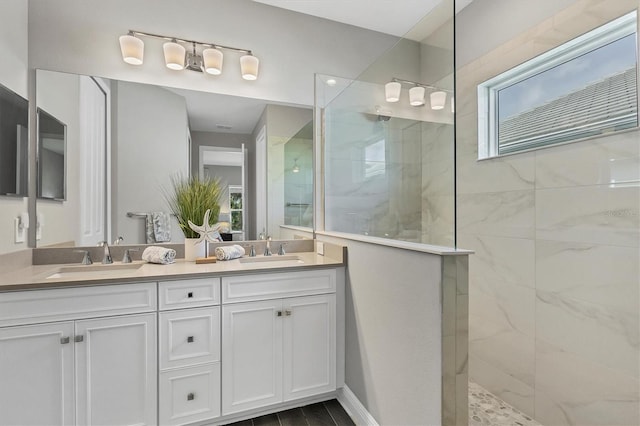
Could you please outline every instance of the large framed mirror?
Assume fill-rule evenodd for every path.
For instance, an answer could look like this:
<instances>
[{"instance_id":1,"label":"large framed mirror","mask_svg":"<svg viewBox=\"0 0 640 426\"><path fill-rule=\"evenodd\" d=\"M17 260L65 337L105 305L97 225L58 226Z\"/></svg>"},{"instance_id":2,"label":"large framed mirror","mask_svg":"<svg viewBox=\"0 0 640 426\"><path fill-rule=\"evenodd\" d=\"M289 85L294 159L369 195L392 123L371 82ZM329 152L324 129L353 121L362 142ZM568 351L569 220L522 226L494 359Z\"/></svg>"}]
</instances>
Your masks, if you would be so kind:
<instances>
[{"instance_id":1,"label":"large framed mirror","mask_svg":"<svg viewBox=\"0 0 640 426\"><path fill-rule=\"evenodd\" d=\"M37 108L37 132L38 136L37 161L38 165L37 198L61 201L66 200L66 132L67 126L62 122L52 115L40 108Z\"/></svg>"},{"instance_id":2,"label":"large framed mirror","mask_svg":"<svg viewBox=\"0 0 640 426\"><path fill-rule=\"evenodd\" d=\"M309 128L312 115L312 106L269 103L256 99L179 89L43 70L36 70L36 106L66 125L67 188L65 200L57 204L38 198L36 209L44 224L38 232L37 246L93 245L102 240L112 242L122 235L125 244L146 244L148 215L168 211L163 194L174 174L200 175L203 171L215 178L224 173L206 164L224 163L222 156L232 152L240 153L243 172L225 177L227 196L218 221L228 222L228 232L234 240L257 238L259 217L272 238L280 238L279 227L290 224L305 226L297 218L295 222L288 221L292 209L299 218L300 202L286 197L300 182L286 178L292 171L294 156L305 171L298 176L311 178L311 148L302 148L299 135L303 128ZM183 234L172 217L170 242L183 242ZM266 187L268 204L259 204L256 187L264 183ZM261 155L256 149L256 140L264 136L266 148ZM309 205L314 197L305 195Z\"/></svg>"}]
</instances>

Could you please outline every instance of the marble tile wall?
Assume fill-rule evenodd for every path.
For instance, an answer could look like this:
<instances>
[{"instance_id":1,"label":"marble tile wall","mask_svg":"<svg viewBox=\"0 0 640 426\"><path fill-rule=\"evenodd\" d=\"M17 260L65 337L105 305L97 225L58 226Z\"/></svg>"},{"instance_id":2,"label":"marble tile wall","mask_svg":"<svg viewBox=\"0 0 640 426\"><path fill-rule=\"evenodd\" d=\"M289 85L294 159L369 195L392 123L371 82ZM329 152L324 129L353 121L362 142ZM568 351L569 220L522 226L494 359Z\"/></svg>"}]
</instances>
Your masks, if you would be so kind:
<instances>
[{"instance_id":1,"label":"marble tile wall","mask_svg":"<svg viewBox=\"0 0 640 426\"><path fill-rule=\"evenodd\" d=\"M477 84L586 31L638 7L638 0L578 0L570 7L457 71L457 216L458 246L476 251L469 261L469 377L497 396L546 425L640 425L640 392L639 371L640 343L640 269L640 134L637 130L490 160L477 161Z\"/></svg>"}]
</instances>

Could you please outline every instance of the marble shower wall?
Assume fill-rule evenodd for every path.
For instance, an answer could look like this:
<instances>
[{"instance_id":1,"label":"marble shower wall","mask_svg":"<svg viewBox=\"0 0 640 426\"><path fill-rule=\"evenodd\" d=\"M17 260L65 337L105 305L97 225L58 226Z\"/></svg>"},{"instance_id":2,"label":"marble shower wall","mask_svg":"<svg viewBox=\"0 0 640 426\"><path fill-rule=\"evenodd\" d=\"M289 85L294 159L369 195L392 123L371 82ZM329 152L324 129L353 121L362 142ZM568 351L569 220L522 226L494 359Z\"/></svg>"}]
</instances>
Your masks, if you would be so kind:
<instances>
[{"instance_id":1,"label":"marble shower wall","mask_svg":"<svg viewBox=\"0 0 640 426\"><path fill-rule=\"evenodd\" d=\"M477 161L477 84L574 37L638 7L638 0L582 0L524 32L507 43L457 70L457 216L458 246L476 251L469 261L469 333L470 379L546 425L640 425L639 381L640 193L640 134L637 130L490 160Z\"/></svg>"}]
</instances>

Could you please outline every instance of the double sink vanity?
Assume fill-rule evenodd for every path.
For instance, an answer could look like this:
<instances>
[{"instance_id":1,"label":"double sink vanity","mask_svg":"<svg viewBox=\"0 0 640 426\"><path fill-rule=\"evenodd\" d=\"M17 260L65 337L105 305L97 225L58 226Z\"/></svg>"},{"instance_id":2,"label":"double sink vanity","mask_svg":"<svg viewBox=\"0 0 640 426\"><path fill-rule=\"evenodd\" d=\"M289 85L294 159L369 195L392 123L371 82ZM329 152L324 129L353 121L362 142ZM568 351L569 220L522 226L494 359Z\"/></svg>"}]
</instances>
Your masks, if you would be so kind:
<instances>
[{"instance_id":1,"label":"double sink vanity","mask_svg":"<svg viewBox=\"0 0 640 426\"><path fill-rule=\"evenodd\" d=\"M143 425L223 424L296 406L333 398L344 381L344 300L345 258L342 247L326 247L324 255L317 254L313 241L306 242L306 251L291 252L284 256L257 256L201 265L179 259L169 266L138 262L107 265L51 264L34 265L0 274L0 406L0 424Z\"/></svg>"}]
</instances>

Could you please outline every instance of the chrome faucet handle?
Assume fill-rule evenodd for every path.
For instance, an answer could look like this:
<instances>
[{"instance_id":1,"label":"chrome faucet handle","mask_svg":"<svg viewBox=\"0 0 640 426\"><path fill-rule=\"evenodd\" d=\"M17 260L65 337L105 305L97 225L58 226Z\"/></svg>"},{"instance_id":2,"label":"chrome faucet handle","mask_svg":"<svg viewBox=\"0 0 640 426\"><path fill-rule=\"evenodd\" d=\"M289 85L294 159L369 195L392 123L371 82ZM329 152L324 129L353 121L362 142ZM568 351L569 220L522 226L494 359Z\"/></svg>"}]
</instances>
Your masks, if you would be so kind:
<instances>
[{"instance_id":1,"label":"chrome faucet handle","mask_svg":"<svg viewBox=\"0 0 640 426\"><path fill-rule=\"evenodd\" d=\"M278 254L281 255L285 255L286 253L284 247L287 244L285 243L281 243L279 249Z\"/></svg>"},{"instance_id":2,"label":"chrome faucet handle","mask_svg":"<svg viewBox=\"0 0 640 426\"><path fill-rule=\"evenodd\" d=\"M103 247L104 247L104 255L101 263L104 264L112 264L113 260L111 255L109 246L107 241L102 241L98 243L98 246Z\"/></svg>"},{"instance_id":3,"label":"chrome faucet handle","mask_svg":"<svg viewBox=\"0 0 640 426\"><path fill-rule=\"evenodd\" d=\"M270 247L271 237L267 237L266 242L264 254L264 256L271 256L272 254Z\"/></svg>"},{"instance_id":4,"label":"chrome faucet handle","mask_svg":"<svg viewBox=\"0 0 640 426\"><path fill-rule=\"evenodd\" d=\"M88 250L74 250L74 252L83 253L84 253L83 260L82 258L81 264L86 265L91 265L93 262L91 258L90 253Z\"/></svg>"},{"instance_id":5,"label":"chrome faucet handle","mask_svg":"<svg viewBox=\"0 0 640 426\"><path fill-rule=\"evenodd\" d=\"M250 245L250 248L249 257L255 257L256 255L255 247L254 245Z\"/></svg>"},{"instance_id":6,"label":"chrome faucet handle","mask_svg":"<svg viewBox=\"0 0 640 426\"><path fill-rule=\"evenodd\" d=\"M140 250L137 248L127 248L129 249L125 249L124 254L122 261L122 263L132 263L132 259L130 255L131 252L136 252Z\"/></svg>"},{"instance_id":7,"label":"chrome faucet handle","mask_svg":"<svg viewBox=\"0 0 640 426\"><path fill-rule=\"evenodd\" d=\"M122 236L118 236L116 240L114 240L113 245L120 245L120 243L124 241L124 238Z\"/></svg>"}]
</instances>

